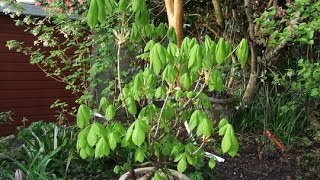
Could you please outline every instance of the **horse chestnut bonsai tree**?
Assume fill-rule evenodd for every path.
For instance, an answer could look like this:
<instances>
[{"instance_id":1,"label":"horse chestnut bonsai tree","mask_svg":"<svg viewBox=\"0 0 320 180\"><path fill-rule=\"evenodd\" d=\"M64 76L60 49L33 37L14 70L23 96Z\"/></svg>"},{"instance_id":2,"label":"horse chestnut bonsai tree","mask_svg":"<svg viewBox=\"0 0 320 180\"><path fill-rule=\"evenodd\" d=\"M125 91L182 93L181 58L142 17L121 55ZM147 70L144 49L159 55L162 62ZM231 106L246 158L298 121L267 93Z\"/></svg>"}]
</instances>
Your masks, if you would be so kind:
<instances>
[{"instance_id":1,"label":"horse chestnut bonsai tree","mask_svg":"<svg viewBox=\"0 0 320 180\"><path fill-rule=\"evenodd\" d=\"M81 131L78 136L77 148L82 158L93 157L99 158L114 155L122 149L133 152L133 157L127 159L140 163L148 162L157 171L167 172L167 167L171 168L176 165L177 171L184 172L189 165L194 166L203 161L205 156L204 149L212 151L213 135L216 133L223 137L221 144L222 152L234 156L238 153L239 145L232 126L226 119L211 119L206 110L210 107L210 102L203 90L214 91L220 91L224 90L223 77L220 68L230 63L230 57L232 53L236 54L242 67L248 56L248 45L245 39L234 49L224 39L220 39L217 43L211 40L209 36L205 36L204 42L199 42L194 38L187 37L182 40L180 49L177 44L177 37L174 28L169 28L165 37L168 41L167 45L158 40L165 30L163 24L156 26L149 23L147 7L144 0L134 0L130 3L125 0L120 0L117 4L112 0L91 0L89 11L87 17L88 24L92 29L100 23L104 24L106 14L136 17L129 32L127 23L131 20L120 18L120 27L113 31L117 38L115 42L117 46L118 96L114 101L110 102L108 97L102 97L98 108L94 108L84 104L80 105L77 115L77 124ZM124 84L120 77L121 49L125 44L141 42L142 37L145 43L142 53L136 58L143 61L144 67L133 76L131 81ZM115 118L119 108L124 108L129 116L127 122L119 121ZM92 115L97 112L104 114L105 122L98 121ZM215 160L212 156L207 163L211 169L215 166ZM145 41L148 37L150 41Z\"/></svg>"}]
</instances>

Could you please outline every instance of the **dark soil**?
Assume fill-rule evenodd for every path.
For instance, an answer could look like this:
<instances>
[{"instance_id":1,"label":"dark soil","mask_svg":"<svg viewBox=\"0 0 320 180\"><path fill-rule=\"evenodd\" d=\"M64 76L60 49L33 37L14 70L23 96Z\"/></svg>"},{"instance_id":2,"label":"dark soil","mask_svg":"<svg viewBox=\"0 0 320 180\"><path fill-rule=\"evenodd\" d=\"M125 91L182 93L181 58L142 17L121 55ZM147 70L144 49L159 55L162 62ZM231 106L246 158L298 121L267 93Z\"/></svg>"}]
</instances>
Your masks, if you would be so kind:
<instances>
[{"instance_id":1,"label":"dark soil","mask_svg":"<svg viewBox=\"0 0 320 180\"><path fill-rule=\"evenodd\" d=\"M320 141L313 140L308 143L297 141L285 152L283 154L279 154L275 145L271 142L269 142L262 148L261 143L256 140L259 135L247 134L241 134L243 135L238 135L240 144L239 154L233 158L227 155L223 156L226 160L224 163L217 164L215 168L214 179L223 180L270 180L288 180L301 179L320 180ZM115 164L113 161L96 160L94 161L86 161L74 159L70 165L67 179L109 179L111 180L119 178L112 171ZM264 152L260 150L265 148ZM205 177L204 179L209 179Z\"/></svg>"},{"instance_id":2,"label":"dark soil","mask_svg":"<svg viewBox=\"0 0 320 180\"><path fill-rule=\"evenodd\" d=\"M251 180L274 179L278 180L283 179L287 180L300 179L308 179L313 180L320 179L320 142L314 142L307 146L302 143L295 143L291 149L281 155L276 151L267 154L265 151L261 151L261 149L267 149L261 146L256 140L257 135L250 135L241 135L240 142L241 146L240 147L239 154L233 158L226 157L226 162L216 165L217 179L222 180L226 179L231 180ZM267 146L275 148L275 147L270 141Z\"/></svg>"}]
</instances>

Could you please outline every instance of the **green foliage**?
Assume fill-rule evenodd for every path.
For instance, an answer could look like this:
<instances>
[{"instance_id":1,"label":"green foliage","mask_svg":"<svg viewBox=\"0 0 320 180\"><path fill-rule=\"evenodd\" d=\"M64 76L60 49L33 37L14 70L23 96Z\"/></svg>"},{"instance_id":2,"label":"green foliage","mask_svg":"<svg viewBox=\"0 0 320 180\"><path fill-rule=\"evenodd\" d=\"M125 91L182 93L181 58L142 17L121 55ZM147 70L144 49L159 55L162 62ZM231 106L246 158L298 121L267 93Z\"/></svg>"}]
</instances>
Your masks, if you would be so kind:
<instances>
[{"instance_id":1,"label":"green foliage","mask_svg":"<svg viewBox=\"0 0 320 180\"><path fill-rule=\"evenodd\" d=\"M248 58L249 52L248 43L247 39L245 39L243 38L240 43L239 46L240 47L236 50L236 54L240 63L242 68L244 67Z\"/></svg>"},{"instance_id":2,"label":"green foliage","mask_svg":"<svg viewBox=\"0 0 320 180\"><path fill-rule=\"evenodd\" d=\"M234 126L243 132L249 131L258 132L269 130L286 145L290 145L292 141L296 137L298 137L306 133L307 127L307 116L304 115L308 113L308 107L306 107L307 101L304 95L300 94L296 94L295 92L277 93L278 89L274 86L270 91L265 85L264 88L259 92L264 95L259 95L248 108L241 108L237 111ZM290 85L286 87L290 89Z\"/></svg>"},{"instance_id":3,"label":"green foliage","mask_svg":"<svg viewBox=\"0 0 320 180\"><path fill-rule=\"evenodd\" d=\"M293 90L301 91L306 93L312 97L317 98L319 98L320 96L320 62L312 63L309 61L303 60L299 60L298 63L298 68L296 73L297 75L297 81L292 83L292 86Z\"/></svg>"},{"instance_id":4,"label":"green foliage","mask_svg":"<svg viewBox=\"0 0 320 180\"><path fill-rule=\"evenodd\" d=\"M280 7L276 7L272 6L259 17L255 21L259 26L259 34L261 34L259 40L265 45L277 46L281 41L286 40L290 42L296 42L302 44L314 44L314 34L320 29L319 22L320 3L317 1L308 1L300 1L288 2L286 5L287 10Z\"/></svg>"},{"instance_id":5,"label":"green foliage","mask_svg":"<svg viewBox=\"0 0 320 180\"><path fill-rule=\"evenodd\" d=\"M112 155L119 149L126 148L133 152L133 160L140 163L149 161L160 164L155 166L163 166L157 159L173 159L177 166L178 171L184 172L189 165L194 166L205 157L202 148L189 142L185 143L186 139L179 134L175 134L175 129L178 124L180 127L183 121L188 121L191 130L195 131L198 138L203 140L212 138L215 131L213 122L202 107L204 106L199 99L205 97L200 95L204 89L210 87L210 91L222 91L224 87L221 74L218 69L221 68L213 61L216 57L215 52L219 52L223 51L223 61L227 61L232 51L231 47L224 39L220 40L220 44L216 51L212 51L216 43L208 38L203 44L187 37L183 41L181 49L171 42L166 47L160 43L155 42L155 37L148 41L143 49L143 54L137 57L142 59L146 65L144 69L139 71L133 76L131 81L125 84L119 97L110 106L105 97L100 100L99 111L106 109L105 113L105 117L108 121L101 124L97 122L93 122L86 126L82 125L87 123L82 116L78 116L78 127L83 128L78 137L77 148L82 158L86 158L92 156L99 157ZM224 152L228 152L231 156L235 156L238 150L239 146L232 127L226 120L223 119L225 131L222 145ZM124 108L134 117L134 121L128 121L128 125L123 125L119 123L120 131L115 130L113 126L118 122L114 114L117 108ZM244 53L247 57L248 48L241 46L237 53ZM153 25L144 27L146 34L151 35ZM160 108L151 103L157 100L164 101ZM212 169L215 165L215 161L211 159L208 164ZM193 112L191 118L184 116L187 111ZM83 105L78 109L78 114L83 114ZM91 108L85 112L95 112L95 108ZM135 36L136 30L133 30L131 36ZM119 31L118 38L121 39L121 31ZM203 63L203 57L208 58ZM229 147L224 147L227 142ZM116 145L121 142L121 146ZM118 139L113 142L112 139Z\"/></svg>"},{"instance_id":6,"label":"green foliage","mask_svg":"<svg viewBox=\"0 0 320 180\"><path fill-rule=\"evenodd\" d=\"M59 126L52 123L36 122L27 128L21 130L18 134L18 139L23 142L24 142L19 150L15 154L15 158L9 156L4 157L13 163L26 175L28 179L60 179L57 177L62 177L66 175L71 159L74 150L75 143L73 133L70 128L68 129L62 126ZM11 172L12 176L15 172ZM9 175L11 173L6 173Z\"/></svg>"}]
</instances>

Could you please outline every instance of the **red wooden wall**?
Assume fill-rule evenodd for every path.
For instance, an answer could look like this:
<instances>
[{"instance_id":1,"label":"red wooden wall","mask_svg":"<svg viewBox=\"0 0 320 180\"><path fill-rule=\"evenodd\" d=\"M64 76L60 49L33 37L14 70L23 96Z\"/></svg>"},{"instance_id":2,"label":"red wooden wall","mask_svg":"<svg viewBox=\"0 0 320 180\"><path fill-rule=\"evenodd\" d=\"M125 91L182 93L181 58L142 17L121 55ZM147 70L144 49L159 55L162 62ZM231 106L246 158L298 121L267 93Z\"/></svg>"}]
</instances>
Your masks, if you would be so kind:
<instances>
[{"instance_id":1,"label":"red wooden wall","mask_svg":"<svg viewBox=\"0 0 320 180\"><path fill-rule=\"evenodd\" d=\"M27 118L29 123L40 120L47 121L56 121L57 109L51 109L50 106L55 100L60 99L69 103L74 104L76 97L68 91L64 89L65 85L48 77L35 65L31 65L29 62L29 57L21 53L18 53L14 50L10 50L5 46L7 40L16 40L26 42L32 46L35 37L24 32L24 28L15 26L15 22L10 17L0 14L0 112L12 111L14 121L9 124L0 124L0 136L3 135L14 133L17 126L21 126L23 117Z\"/></svg>"}]
</instances>

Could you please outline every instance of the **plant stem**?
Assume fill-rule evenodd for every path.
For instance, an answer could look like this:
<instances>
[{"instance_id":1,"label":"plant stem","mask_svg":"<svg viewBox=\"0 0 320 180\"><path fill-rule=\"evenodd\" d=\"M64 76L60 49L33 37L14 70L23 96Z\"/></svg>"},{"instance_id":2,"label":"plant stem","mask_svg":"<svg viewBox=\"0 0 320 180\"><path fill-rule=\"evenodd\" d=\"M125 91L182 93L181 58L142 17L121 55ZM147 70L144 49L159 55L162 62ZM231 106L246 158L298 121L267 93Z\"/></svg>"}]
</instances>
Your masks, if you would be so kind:
<instances>
[{"instance_id":1,"label":"plant stem","mask_svg":"<svg viewBox=\"0 0 320 180\"><path fill-rule=\"evenodd\" d=\"M160 124L161 119L164 111L164 109L169 98L170 93L172 90L172 84L171 86L170 84L169 89L167 93L167 96L166 97L162 107L160 113L159 117L157 121L157 125L155 133L154 138L156 137L159 130Z\"/></svg>"}]
</instances>

